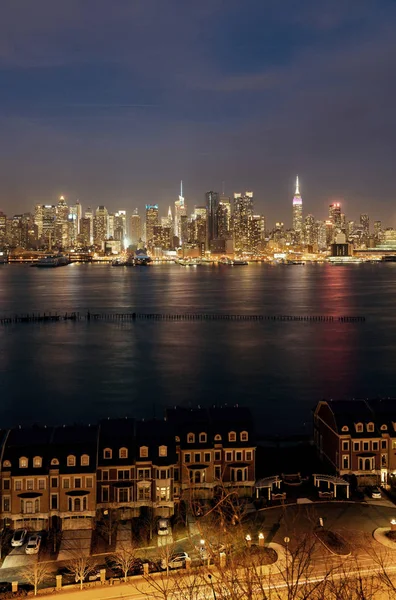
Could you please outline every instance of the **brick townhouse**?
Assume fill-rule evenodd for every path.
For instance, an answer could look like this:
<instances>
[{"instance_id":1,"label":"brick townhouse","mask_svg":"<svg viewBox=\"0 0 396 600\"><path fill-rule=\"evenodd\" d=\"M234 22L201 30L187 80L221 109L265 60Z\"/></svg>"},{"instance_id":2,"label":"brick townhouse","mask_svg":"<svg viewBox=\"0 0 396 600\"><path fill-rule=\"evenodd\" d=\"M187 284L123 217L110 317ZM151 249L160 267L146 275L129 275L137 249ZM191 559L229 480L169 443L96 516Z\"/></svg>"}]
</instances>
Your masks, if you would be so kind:
<instances>
[{"instance_id":1,"label":"brick townhouse","mask_svg":"<svg viewBox=\"0 0 396 600\"><path fill-rule=\"evenodd\" d=\"M220 485L235 490L240 496L252 496L255 482L255 448L252 418L247 408L227 407L207 409L169 409L164 420L139 421L132 418L104 420L95 425L79 425L59 427L24 427L0 432L1 480L1 517L3 525L38 530L51 528L62 529L81 529L94 527L96 519L111 514L114 518L129 519L143 514L149 517L172 516L178 502L192 493L197 498L211 499Z\"/></svg>"},{"instance_id":2,"label":"brick townhouse","mask_svg":"<svg viewBox=\"0 0 396 600\"><path fill-rule=\"evenodd\" d=\"M314 413L314 442L321 456L330 464L338 475L356 475L359 484L364 485L372 483L381 484L392 484L396 474L396 399L374 399L372 400L332 400L319 402Z\"/></svg>"}]
</instances>

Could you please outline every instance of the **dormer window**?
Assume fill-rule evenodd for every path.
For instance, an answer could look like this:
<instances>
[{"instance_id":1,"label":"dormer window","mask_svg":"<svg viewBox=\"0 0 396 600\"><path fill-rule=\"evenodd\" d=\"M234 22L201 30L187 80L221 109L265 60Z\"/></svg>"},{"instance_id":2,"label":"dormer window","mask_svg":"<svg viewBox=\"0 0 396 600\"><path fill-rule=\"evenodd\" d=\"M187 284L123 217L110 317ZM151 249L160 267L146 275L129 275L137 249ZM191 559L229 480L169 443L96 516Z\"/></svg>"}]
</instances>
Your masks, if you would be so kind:
<instances>
[{"instance_id":1,"label":"dormer window","mask_svg":"<svg viewBox=\"0 0 396 600\"><path fill-rule=\"evenodd\" d=\"M207 434L203 432L199 434L199 442L202 443L206 443L207 441Z\"/></svg>"},{"instance_id":2,"label":"dormer window","mask_svg":"<svg viewBox=\"0 0 396 600\"><path fill-rule=\"evenodd\" d=\"M383 431L386 431L388 428L386 424L382 424L380 429Z\"/></svg>"},{"instance_id":3,"label":"dormer window","mask_svg":"<svg viewBox=\"0 0 396 600\"><path fill-rule=\"evenodd\" d=\"M103 452L103 455L104 459L111 459L112 457L112 450L109 448L105 448Z\"/></svg>"},{"instance_id":4,"label":"dormer window","mask_svg":"<svg viewBox=\"0 0 396 600\"><path fill-rule=\"evenodd\" d=\"M240 440L243 442L247 442L248 440L248 432L246 431L242 431L240 435Z\"/></svg>"},{"instance_id":5,"label":"dormer window","mask_svg":"<svg viewBox=\"0 0 396 600\"><path fill-rule=\"evenodd\" d=\"M347 426L343 426L341 430L343 432L347 432L349 431L349 427Z\"/></svg>"},{"instance_id":6,"label":"dormer window","mask_svg":"<svg viewBox=\"0 0 396 600\"><path fill-rule=\"evenodd\" d=\"M140 449L140 458L148 458L148 447L146 446L141 446Z\"/></svg>"},{"instance_id":7,"label":"dormer window","mask_svg":"<svg viewBox=\"0 0 396 600\"><path fill-rule=\"evenodd\" d=\"M3 468L11 468L11 462L9 460L5 460L3 463Z\"/></svg>"},{"instance_id":8,"label":"dormer window","mask_svg":"<svg viewBox=\"0 0 396 600\"><path fill-rule=\"evenodd\" d=\"M57 458L53 458L52 460L51 458L51 465L55 466L58 465L59 465L59 460Z\"/></svg>"},{"instance_id":9,"label":"dormer window","mask_svg":"<svg viewBox=\"0 0 396 600\"><path fill-rule=\"evenodd\" d=\"M176 442L180 442L180 437L179 436L175 436L175 440Z\"/></svg>"},{"instance_id":10,"label":"dormer window","mask_svg":"<svg viewBox=\"0 0 396 600\"><path fill-rule=\"evenodd\" d=\"M363 431L363 425L362 423L358 423L355 425L356 431L357 432L362 433Z\"/></svg>"},{"instance_id":11,"label":"dormer window","mask_svg":"<svg viewBox=\"0 0 396 600\"><path fill-rule=\"evenodd\" d=\"M370 432L374 432L374 423L371 422L367 424L367 431Z\"/></svg>"},{"instance_id":12,"label":"dormer window","mask_svg":"<svg viewBox=\"0 0 396 600\"><path fill-rule=\"evenodd\" d=\"M19 460L19 468L27 468L28 466L28 458L24 457L21 457Z\"/></svg>"},{"instance_id":13,"label":"dormer window","mask_svg":"<svg viewBox=\"0 0 396 600\"><path fill-rule=\"evenodd\" d=\"M187 443L195 443L195 437L194 433L189 433L187 436Z\"/></svg>"},{"instance_id":14,"label":"dormer window","mask_svg":"<svg viewBox=\"0 0 396 600\"><path fill-rule=\"evenodd\" d=\"M231 442L235 442L236 440L236 432L232 431L233 432L229 432L228 437L228 441Z\"/></svg>"},{"instance_id":15,"label":"dormer window","mask_svg":"<svg viewBox=\"0 0 396 600\"><path fill-rule=\"evenodd\" d=\"M167 455L167 446L163 445L159 447L159 456L162 457L166 457Z\"/></svg>"},{"instance_id":16,"label":"dormer window","mask_svg":"<svg viewBox=\"0 0 396 600\"><path fill-rule=\"evenodd\" d=\"M68 455L67 458L67 466L72 467L76 465L76 457L73 455Z\"/></svg>"},{"instance_id":17,"label":"dormer window","mask_svg":"<svg viewBox=\"0 0 396 600\"><path fill-rule=\"evenodd\" d=\"M220 434L216 434L214 437L214 440L217 441L221 441L222 439L222 438Z\"/></svg>"},{"instance_id":18,"label":"dormer window","mask_svg":"<svg viewBox=\"0 0 396 600\"><path fill-rule=\"evenodd\" d=\"M128 449L125 447L121 447L119 451L119 458L122 459L127 459L128 457Z\"/></svg>"},{"instance_id":19,"label":"dormer window","mask_svg":"<svg viewBox=\"0 0 396 600\"><path fill-rule=\"evenodd\" d=\"M81 466L88 466L89 464L89 456L85 454L81 456Z\"/></svg>"},{"instance_id":20,"label":"dormer window","mask_svg":"<svg viewBox=\"0 0 396 600\"><path fill-rule=\"evenodd\" d=\"M42 458L38 456L35 456L33 460L33 467L36 468L41 468L42 466Z\"/></svg>"}]
</instances>

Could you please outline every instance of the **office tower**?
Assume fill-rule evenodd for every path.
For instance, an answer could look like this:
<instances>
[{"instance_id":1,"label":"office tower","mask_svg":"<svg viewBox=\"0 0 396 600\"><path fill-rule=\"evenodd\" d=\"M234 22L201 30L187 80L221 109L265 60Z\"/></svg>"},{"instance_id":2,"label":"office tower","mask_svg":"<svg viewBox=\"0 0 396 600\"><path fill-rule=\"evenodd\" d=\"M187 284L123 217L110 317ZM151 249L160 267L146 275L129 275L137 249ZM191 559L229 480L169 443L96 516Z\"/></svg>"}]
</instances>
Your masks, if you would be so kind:
<instances>
[{"instance_id":1,"label":"office tower","mask_svg":"<svg viewBox=\"0 0 396 600\"><path fill-rule=\"evenodd\" d=\"M335 229L342 229L341 207L341 203L336 202L329 205L329 219L333 225Z\"/></svg>"},{"instance_id":2,"label":"office tower","mask_svg":"<svg viewBox=\"0 0 396 600\"><path fill-rule=\"evenodd\" d=\"M262 248L261 244L262 240L262 224L260 215L253 215L250 222L249 233L249 243L248 247L249 251L255 254L259 253Z\"/></svg>"},{"instance_id":3,"label":"office tower","mask_svg":"<svg viewBox=\"0 0 396 600\"><path fill-rule=\"evenodd\" d=\"M303 228L302 204L302 200L299 189L299 179L297 175L296 182L296 187L294 196L293 201L293 229L295 233L296 241L299 242L301 241Z\"/></svg>"},{"instance_id":4,"label":"office tower","mask_svg":"<svg viewBox=\"0 0 396 600\"><path fill-rule=\"evenodd\" d=\"M0 248L3 248L6 244L7 221L7 216L1 211L0 212Z\"/></svg>"},{"instance_id":5,"label":"office tower","mask_svg":"<svg viewBox=\"0 0 396 600\"><path fill-rule=\"evenodd\" d=\"M92 233L91 231L92 227L92 221L89 217L85 217L80 220L80 234L79 232L78 237L80 244L84 247L88 247L91 245Z\"/></svg>"},{"instance_id":6,"label":"office tower","mask_svg":"<svg viewBox=\"0 0 396 600\"><path fill-rule=\"evenodd\" d=\"M55 243L60 247L64 249L68 248L69 244L69 233L68 226L69 208L65 200L64 196L60 196L57 206L56 216L55 233Z\"/></svg>"},{"instance_id":7,"label":"office tower","mask_svg":"<svg viewBox=\"0 0 396 600\"><path fill-rule=\"evenodd\" d=\"M133 246L137 245L142 236L141 223L141 219L138 213L138 209L136 208L130 218L130 241Z\"/></svg>"},{"instance_id":8,"label":"office tower","mask_svg":"<svg viewBox=\"0 0 396 600\"><path fill-rule=\"evenodd\" d=\"M218 192L210 191L205 193L205 201L207 213L207 247L210 248L210 242L214 239L218 239L218 216L219 196Z\"/></svg>"},{"instance_id":9,"label":"office tower","mask_svg":"<svg viewBox=\"0 0 396 600\"><path fill-rule=\"evenodd\" d=\"M114 215L113 213L109 213L108 215L107 226L107 237L113 239L114 239Z\"/></svg>"},{"instance_id":10,"label":"office tower","mask_svg":"<svg viewBox=\"0 0 396 600\"><path fill-rule=\"evenodd\" d=\"M308 214L304 220L304 232L305 244L310 245L314 245L317 241L317 230L314 216L312 214Z\"/></svg>"},{"instance_id":11,"label":"office tower","mask_svg":"<svg viewBox=\"0 0 396 600\"><path fill-rule=\"evenodd\" d=\"M333 221L329 219L325 222L326 234L326 244L327 246L331 245L334 241L336 233L338 229L336 228L335 227Z\"/></svg>"},{"instance_id":12,"label":"office tower","mask_svg":"<svg viewBox=\"0 0 396 600\"><path fill-rule=\"evenodd\" d=\"M171 247L172 239L173 235L173 231L170 227L166 226L158 225L153 226L153 241L154 239L153 246L156 248L160 248L163 250L169 250Z\"/></svg>"},{"instance_id":13,"label":"office tower","mask_svg":"<svg viewBox=\"0 0 396 600\"><path fill-rule=\"evenodd\" d=\"M355 226L355 222L353 220L349 220L346 224L346 231L345 229L346 237L347 241L351 240L354 233Z\"/></svg>"},{"instance_id":14,"label":"office tower","mask_svg":"<svg viewBox=\"0 0 396 600\"><path fill-rule=\"evenodd\" d=\"M248 191L243 195L240 193L234 193L233 229L234 237L234 247L236 252L249 251L250 226L253 215L253 193Z\"/></svg>"},{"instance_id":15,"label":"office tower","mask_svg":"<svg viewBox=\"0 0 396 600\"><path fill-rule=\"evenodd\" d=\"M180 233L179 244L182 245L188 242L189 240L188 218L188 216L186 215L181 215L180 218Z\"/></svg>"},{"instance_id":16,"label":"office tower","mask_svg":"<svg viewBox=\"0 0 396 600\"><path fill-rule=\"evenodd\" d=\"M79 222L81 218L81 206L79 202L75 204L70 206L69 211L68 219L69 227L69 242L72 247L76 244L79 230Z\"/></svg>"},{"instance_id":17,"label":"office tower","mask_svg":"<svg viewBox=\"0 0 396 600\"><path fill-rule=\"evenodd\" d=\"M205 249L207 242L207 211L206 207L199 206L194 209L192 224L194 230L194 234L192 237L193 241L198 244L201 248Z\"/></svg>"},{"instance_id":18,"label":"office tower","mask_svg":"<svg viewBox=\"0 0 396 600\"><path fill-rule=\"evenodd\" d=\"M369 224L369 215L367 214L361 214L360 217L360 224L362 227L363 232L362 241L366 246L367 248L369 245L369 239L370 235Z\"/></svg>"},{"instance_id":19,"label":"office tower","mask_svg":"<svg viewBox=\"0 0 396 600\"><path fill-rule=\"evenodd\" d=\"M43 205L41 204L36 204L35 207L34 217L34 221L37 227L38 231L38 237L41 238L43 233Z\"/></svg>"},{"instance_id":20,"label":"office tower","mask_svg":"<svg viewBox=\"0 0 396 600\"><path fill-rule=\"evenodd\" d=\"M374 224L374 237L377 242L382 240L383 236L382 226L382 222L380 221L375 221ZM0 216L0 221L1 219L1 214Z\"/></svg>"},{"instance_id":21,"label":"office tower","mask_svg":"<svg viewBox=\"0 0 396 600\"><path fill-rule=\"evenodd\" d=\"M170 227L173 233L173 218L172 213L171 206L169 206L168 211L168 213L166 217L162 217L161 220L162 223L164 227Z\"/></svg>"},{"instance_id":22,"label":"office tower","mask_svg":"<svg viewBox=\"0 0 396 600\"><path fill-rule=\"evenodd\" d=\"M225 196L221 196L220 199L217 210L217 237L221 239L226 239L230 238L231 207L230 198Z\"/></svg>"},{"instance_id":23,"label":"office tower","mask_svg":"<svg viewBox=\"0 0 396 600\"><path fill-rule=\"evenodd\" d=\"M90 232L90 236L89 245L92 245L93 243L93 232L94 228L93 226L94 218L92 209L89 206L85 212L85 218L90 220L90 229L89 227Z\"/></svg>"},{"instance_id":24,"label":"office tower","mask_svg":"<svg viewBox=\"0 0 396 600\"><path fill-rule=\"evenodd\" d=\"M185 199L183 195L183 186L181 182L180 194L177 201L175 201L174 229L174 233L176 237L181 238L181 231L180 227L181 227L180 221L182 216L187 214L185 202Z\"/></svg>"},{"instance_id":25,"label":"office tower","mask_svg":"<svg viewBox=\"0 0 396 600\"><path fill-rule=\"evenodd\" d=\"M113 236L115 240L122 242L123 248L127 237L127 232L126 223L127 219L126 215L126 211L120 210L115 213L114 218L114 229Z\"/></svg>"},{"instance_id":26,"label":"office tower","mask_svg":"<svg viewBox=\"0 0 396 600\"><path fill-rule=\"evenodd\" d=\"M42 236L46 245L47 243L50 250L53 245L55 238L56 211L55 205L42 205Z\"/></svg>"},{"instance_id":27,"label":"office tower","mask_svg":"<svg viewBox=\"0 0 396 600\"><path fill-rule=\"evenodd\" d=\"M102 246L102 242L104 242L108 237L108 218L109 214L107 208L102 205L97 208L95 212L95 216L93 220L93 226L94 244L97 246Z\"/></svg>"},{"instance_id":28,"label":"office tower","mask_svg":"<svg viewBox=\"0 0 396 600\"><path fill-rule=\"evenodd\" d=\"M341 221L340 219L341 225L341 231L344 233L346 233L346 228L347 224L346 219L346 215L343 213L341 213Z\"/></svg>"},{"instance_id":29,"label":"office tower","mask_svg":"<svg viewBox=\"0 0 396 600\"><path fill-rule=\"evenodd\" d=\"M326 223L323 221L320 220L316 221L316 235L318 247L319 250L324 250L327 248L326 231Z\"/></svg>"},{"instance_id":30,"label":"office tower","mask_svg":"<svg viewBox=\"0 0 396 600\"><path fill-rule=\"evenodd\" d=\"M159 215L158 204L151 205L147 203L146 208L146 217L145 221L146 227L146 247L153 247L154 243L154 227L159 225Z\"/></svg>"}]
</instances>

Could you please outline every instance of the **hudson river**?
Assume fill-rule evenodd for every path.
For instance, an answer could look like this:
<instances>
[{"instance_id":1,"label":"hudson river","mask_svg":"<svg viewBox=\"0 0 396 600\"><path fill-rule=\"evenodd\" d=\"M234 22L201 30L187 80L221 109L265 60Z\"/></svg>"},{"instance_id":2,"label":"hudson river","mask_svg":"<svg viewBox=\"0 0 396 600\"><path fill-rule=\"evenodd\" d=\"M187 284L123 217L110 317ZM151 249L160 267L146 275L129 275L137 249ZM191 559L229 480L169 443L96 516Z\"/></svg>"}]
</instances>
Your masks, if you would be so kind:
<instances>
[{"instance_id":1,"label":"hudson river","mask_svg":"<svg viewBox=\"0 0 396 600\"><path fill-rule=\"evenodd\" d=\"M396 396L396 264L336 266L318 265L275 267L257 264L239 267L214 266L188 267L169 265L134 268L114 268L110 266L75 265L54 269L36 269L23 265L0 266L0 315L49 311L134 312L180 313L187 312L282 315L359 315L367 317L365 323L253 322L208 321L198 322L166 322L138 321L130 323L96 322L67 322L0 326L0 427L24 423L55 423L88 422L109 416L161 417L164 407L179 404L187 406L222 404L251 405L259 432L270 435L311 432L312 407L321 398Z\"/></svg>"}]
</instances>

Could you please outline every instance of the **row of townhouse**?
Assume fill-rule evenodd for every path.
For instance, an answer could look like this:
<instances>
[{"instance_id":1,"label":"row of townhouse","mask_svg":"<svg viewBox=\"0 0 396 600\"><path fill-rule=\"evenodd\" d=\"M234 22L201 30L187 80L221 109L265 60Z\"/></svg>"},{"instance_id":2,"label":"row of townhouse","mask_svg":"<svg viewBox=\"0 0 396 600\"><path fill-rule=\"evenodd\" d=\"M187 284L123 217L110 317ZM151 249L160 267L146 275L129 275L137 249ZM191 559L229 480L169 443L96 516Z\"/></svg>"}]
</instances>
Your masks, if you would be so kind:
<instances>
[{"instance_id":1,"label":"row of townhouse","mask_svg":"<svg viewBox=\"0 0 396 600\"><path fill-rule=\"evenodd\" d=\"M147 513L154 517L172 515L178 502L183 499L211 499L222 487L235 490L239 495L249 497L253 495L255 480L255 446L252 417L248 409L239 407L205 409L191 409L177 408L166 411L164 420L138 421L132 418L103 420L96 425L18 428L2 432L0 440L1 472L1 517L3 525L15 528L22 527L38 530L51 528L60 529L76 529L93 528L96 519L111 512L116 518L127 519Z\"/></svg>"},{"instance_id":2,"label":"row of townhouse","mask_svg":"<svg viewBox=\"0 0 396 600\"><path fill-rule=\"evenodd\" d=\"M372 483L386 485L396 482L396 399L375 399L373 400L335 400L318 402L314 414L314 442L321 457L329 463L339 476L356 475L359 485L366 485Z\"/></svg>"}]
</instances>

